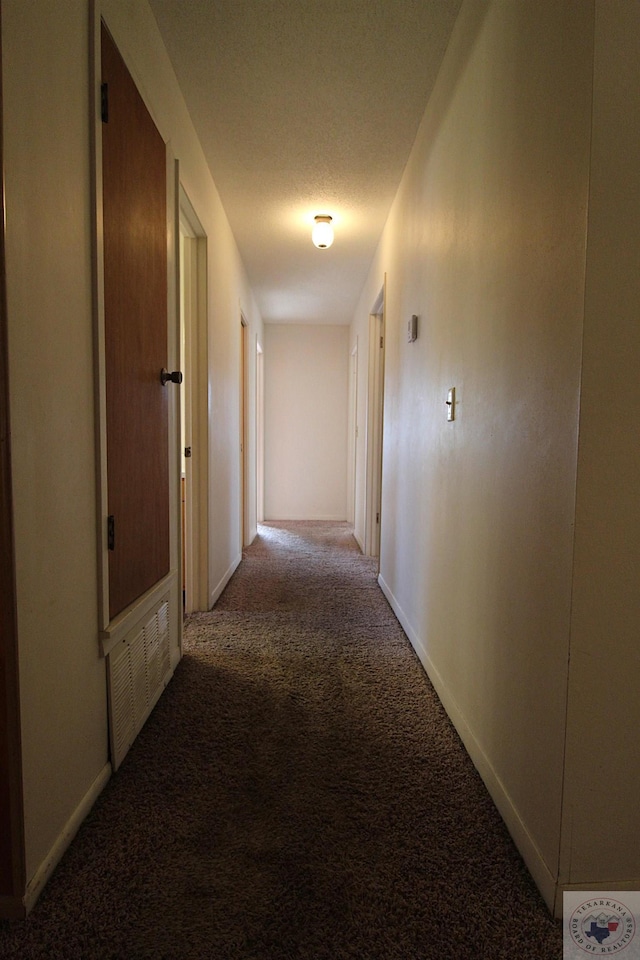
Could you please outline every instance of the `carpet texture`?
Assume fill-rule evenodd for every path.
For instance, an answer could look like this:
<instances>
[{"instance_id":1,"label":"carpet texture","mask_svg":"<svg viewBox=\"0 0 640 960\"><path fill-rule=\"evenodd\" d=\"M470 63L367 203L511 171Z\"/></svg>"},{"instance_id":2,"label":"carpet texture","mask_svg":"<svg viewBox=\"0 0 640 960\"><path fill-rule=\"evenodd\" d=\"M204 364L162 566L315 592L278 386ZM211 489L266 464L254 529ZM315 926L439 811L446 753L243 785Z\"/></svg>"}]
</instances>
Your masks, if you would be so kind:
<instances>
[{"instance_id":1,"label":"carpet texture","mask_svg":"<svg viewBox=\"0 0 640 960\"><path fill-rule=\"evenodd\" d=\"M376 565L360 555L347 524L294 522L264 525L212 613L193 615L185 625L184 656L168 688L119 771L110 781L26 923L0 924L0 958L86 960L205 958L209 960L467 960L558 960L562 954L560 926L549 915L481 781L376 582Z\"/></svg>"}]
</instances>

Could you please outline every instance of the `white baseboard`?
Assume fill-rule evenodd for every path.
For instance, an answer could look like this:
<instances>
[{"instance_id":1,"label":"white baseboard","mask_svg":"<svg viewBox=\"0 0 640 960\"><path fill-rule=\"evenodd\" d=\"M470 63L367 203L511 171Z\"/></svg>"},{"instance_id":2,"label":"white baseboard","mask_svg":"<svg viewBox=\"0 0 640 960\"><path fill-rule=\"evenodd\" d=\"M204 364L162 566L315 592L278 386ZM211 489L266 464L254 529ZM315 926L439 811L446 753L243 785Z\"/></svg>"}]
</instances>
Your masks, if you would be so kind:
<instances>
[{"instance_id":1,"label":"white baseboard","mask_svg":"<svg viewBox=\"0 0 640 960\"><path fill-rule=\"evenodd\" d=\"M211 593L209 597L209 609L212 609L218 599L235 571L241 562L242 557L241 553L238 554Z\"/></svg>"},{"instance_id":2,"label":"white baseboard","mask_svg":"<svg viewBox=\"0 0 640 960\"><path fill-rule=\"evenodd\" d=\"M344 515L312 515L306 514L303 516L289 515L286 517L270 517L261 522L266 523L271 523L276 524L280 522L285 524L289 521L294 522L334 522L347 523L349 522Z\"/></svg>"},{"instance_id":3,"label":"white baseboard","mask_svg":"<svg viewBox=\"0 0 640 960\"><path fill-rule=\"evenodd\" d=\"M551 912L557 909L557 878L552 875L537 846L529 833L504 785L493 768L488 758L481 748L453 696L427 653L424 645L413 628L393 593L380 574L377 581L418 656L446 711L481 777L494 803L506 825L532 877Z\"/></svg>"},{"instance_id":4,"label":"white baseboard","mask_svg":"<svg viewBox=\"0 0 640 960\"><path fill-rule=\"evenodd\" d=\"M24 899L25 911L28 916L48 880L62 858L89 812L111 776L112 769L111 764L107 763L93 782L54 843L48 854L39 867L27 886Z\"/></svg>"}]
</instances>

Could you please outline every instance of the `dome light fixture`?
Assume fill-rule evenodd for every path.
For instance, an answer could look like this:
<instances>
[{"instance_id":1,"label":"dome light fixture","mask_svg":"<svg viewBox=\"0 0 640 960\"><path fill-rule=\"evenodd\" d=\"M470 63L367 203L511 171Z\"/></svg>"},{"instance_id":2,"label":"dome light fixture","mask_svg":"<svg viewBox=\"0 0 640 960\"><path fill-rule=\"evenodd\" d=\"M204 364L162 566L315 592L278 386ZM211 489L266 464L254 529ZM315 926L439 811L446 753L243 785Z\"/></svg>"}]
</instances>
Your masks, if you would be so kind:
<instances>
[{"instance_id":1,"label":"dome light fixture","mask_svg":"<svg viewBox=\"0 0 640 960\"><path fill-rule=\"evenodd\" d=\"M312 232L312 239L315 246L320 249L325 249L331 246L333 242L334 236L332 225L332 217L328 215L316 215L314 218L314 226Z\"/></svg>"}]
</instances>

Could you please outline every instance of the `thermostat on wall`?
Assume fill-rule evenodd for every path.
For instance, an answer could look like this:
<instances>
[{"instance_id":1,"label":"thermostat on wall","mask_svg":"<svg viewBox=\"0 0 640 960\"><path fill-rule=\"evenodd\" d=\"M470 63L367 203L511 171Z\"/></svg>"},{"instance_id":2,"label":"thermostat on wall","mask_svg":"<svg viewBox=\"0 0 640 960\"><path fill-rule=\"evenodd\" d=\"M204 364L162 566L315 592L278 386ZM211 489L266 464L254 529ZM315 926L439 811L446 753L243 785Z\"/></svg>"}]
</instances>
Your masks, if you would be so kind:
<instances>
[{"instance_id":1,"label":"thermostat on wall","mask_svg":"<svg viewBox=\"0 0 640 960\"><path fill-rule=\"evenodd\" d=\"M408 342L413 342L417 339L418 331L418 316L413 314L408 322Z\"/></svg>"}]
</instances>

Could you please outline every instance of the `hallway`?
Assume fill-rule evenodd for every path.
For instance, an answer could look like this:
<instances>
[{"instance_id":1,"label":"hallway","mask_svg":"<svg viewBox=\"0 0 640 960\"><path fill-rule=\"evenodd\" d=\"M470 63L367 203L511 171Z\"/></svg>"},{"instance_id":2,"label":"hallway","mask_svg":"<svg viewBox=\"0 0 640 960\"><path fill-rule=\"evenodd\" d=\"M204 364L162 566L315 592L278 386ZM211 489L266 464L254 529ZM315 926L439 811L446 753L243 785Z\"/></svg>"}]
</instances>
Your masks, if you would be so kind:
<instances>
[{"instance_id":1,"label":"hallway","mask_svg":"<svg viewBox=\"0 0 640 960\"><path fill-rule=\"evenodd\" d=\"M639 571L640 291L640 21L637 0L342 1L336 5L250 0L0 0L5 224L0 316L3 577L7 625L0 635L0 783L8 787L0 806L0 916L28 914L118 762L113 728L136 731L174 667L178 674L150 727L168 712L194 662L180 666L180 447L199 499L191 569L198 568L191 609L210 610L221 597L262 517L350 521L365 552L380 515L380 586L478 770L547 906L559 916L565 891L637 889L640 875L637 785L640 781ZM106 354L104 147L110 100L102 60L103 21L166 148L167 351L138 376L169 404L173 427L186 390L161 372L179 373L177 242L187 219L196 251L191 300L198 318L189 356L197 373L196 438L167 437L174 477L168 508L170 570L122 615L111 612L109 564L135 525L123 522L109 505ZM130 683L145 695L121 725L111 695L130 658L147 668L136 637L162 637L155 684ZM378 510L371 467L375 369L383 369L382 464ZM147 733L108 793L109 804L135 771L146 770ZM336 242L322 251L311 242L315 215L331 215ZM273 463L286 464L278 440L293 441L291 487L274 486ZM410 851L425 862L434 845L419 847L424 795L413 809ZM424 718L419 697L401 726L406 746ZM115 906L93 909L104 891L98 883L83 901L93 924ZM369 691L376 669L364 648L359 692ZM308 476L330 501L299 504ZM127 236L144 243L146 216L135 216ZM594 776L594 755L624 779ZM410 65L430 72L423 87L405 77ZM415 111L403 138L396 127L412 100ZM128 922L130 898L117 906L119 929ZM225 169L208 153L211 146L226 153ZM264 394L263 431L257 429L257 407ZM330 340L341 357L325 365ZM148 539L139 536L140 561L147 559ZM440 23L436 46L428 17ZM376 165L388 184L377 190Z\"/></svg>"},{"instance_id":2,"label":"hallway","mask_svg":"<svg viewBox=\"0 0 640 960\"><path fill-rule=\"evenodd\" d=\"M551 918L425 674L377 584L375 562L361 555L346 523L284 522L265 524L213 611L187 618L184 656L172 681L118 773L110 781L26 923L0 924L0 960L116 960L206 958L213 960L316 960L513 959L557 960L561 953L560 927Z\"/></svg>"}]
</instances>

